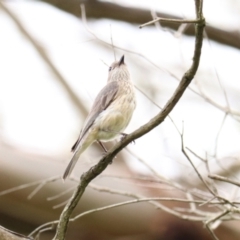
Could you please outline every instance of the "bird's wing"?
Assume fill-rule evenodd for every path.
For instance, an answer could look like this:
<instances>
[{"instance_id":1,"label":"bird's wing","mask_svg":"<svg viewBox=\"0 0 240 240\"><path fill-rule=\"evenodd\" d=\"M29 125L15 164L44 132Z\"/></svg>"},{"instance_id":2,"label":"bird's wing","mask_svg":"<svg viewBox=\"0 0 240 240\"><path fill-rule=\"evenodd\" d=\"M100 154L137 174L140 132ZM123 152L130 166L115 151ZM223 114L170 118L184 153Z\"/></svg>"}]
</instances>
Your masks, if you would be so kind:
<instances>
[{"instance_id":1,"label":"bird's wing","mask_svg":"<svg viewBox=\"0 0 240 240\"><path fill-rule=\"evenodd\" d=\"M77 147L81 140L89 129L93 124L98 115L108 107L114 100L119 88L118 83L115 81L111 82L110 82L100 91L95 100L91 110L86 120L85 125L83 129L80 133L79 137L75 144L73 146L71 150L71 151L75 151Z\"/></svg>"}]
</instances>

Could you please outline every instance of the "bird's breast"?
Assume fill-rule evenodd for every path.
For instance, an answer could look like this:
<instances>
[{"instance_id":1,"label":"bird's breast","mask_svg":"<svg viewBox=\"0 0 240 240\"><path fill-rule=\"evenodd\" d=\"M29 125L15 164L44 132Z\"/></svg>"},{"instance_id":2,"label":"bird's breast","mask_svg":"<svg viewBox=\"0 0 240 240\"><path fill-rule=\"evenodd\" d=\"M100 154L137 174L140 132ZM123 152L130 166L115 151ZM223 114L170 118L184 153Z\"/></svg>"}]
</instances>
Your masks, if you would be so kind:
<instances>
[{"instance_id":1,"label":"bird's breast","mask_svg":"<svg viewBox=\"0 0 240 240\"><path fill-rule=\"evenodd\" d=\"M99 130L99 135L98 139L101 140L107 140L115 138L118 134L123 132L128 125L130 121L136 105L135 95L132 89L127 88L126 90L122 89L122 91L119 91L116 97L112 103L102 112L99 115L95 121L95 125Z\"/></svg>"}]
</instances>

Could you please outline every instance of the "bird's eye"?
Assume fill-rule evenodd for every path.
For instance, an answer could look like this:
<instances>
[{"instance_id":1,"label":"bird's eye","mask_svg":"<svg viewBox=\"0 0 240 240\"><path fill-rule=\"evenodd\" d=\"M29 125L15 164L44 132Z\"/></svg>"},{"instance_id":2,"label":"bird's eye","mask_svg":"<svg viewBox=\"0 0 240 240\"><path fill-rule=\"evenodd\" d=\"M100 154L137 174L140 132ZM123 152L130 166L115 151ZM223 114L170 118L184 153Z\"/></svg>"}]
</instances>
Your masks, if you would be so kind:
<instances>
[{"instance_id":1,"label":"bird's eye","mask_svg":"<svg viewBox=\"0 0 240 240\"><path fill-rule=\"evenodd\" d=\"M109 68L109 71L113 70L112 69L111 65Z\"/></svg>"}]
</instances>

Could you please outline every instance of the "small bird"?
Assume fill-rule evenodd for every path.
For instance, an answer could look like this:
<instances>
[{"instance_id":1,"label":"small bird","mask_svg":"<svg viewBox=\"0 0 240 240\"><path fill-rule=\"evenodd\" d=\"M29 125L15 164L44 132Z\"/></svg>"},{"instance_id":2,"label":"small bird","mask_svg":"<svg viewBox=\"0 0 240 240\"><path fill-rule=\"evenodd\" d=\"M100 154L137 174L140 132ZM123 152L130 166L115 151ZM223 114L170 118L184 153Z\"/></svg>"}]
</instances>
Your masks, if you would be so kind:
<instances>
[{"instance_id":1,"label":"small bird","mask_svg":"<svg viewBox=\"0 0 240 240\"><path fill-rule=\"evenodd\" d=\"M124 61L124 54L120 59L120 60L113 63L109 68L109 72L107 84L105 86L98 94L88 115L78 139L71 149L74 154L63 175L63 181L69 176L82 153L95 141L109 141L115 138L119 135L126 135L123 132L128 125L132 117L136 104L134 86L130 78L130 75L127 67Z\"/></svg>"}]
</instances>

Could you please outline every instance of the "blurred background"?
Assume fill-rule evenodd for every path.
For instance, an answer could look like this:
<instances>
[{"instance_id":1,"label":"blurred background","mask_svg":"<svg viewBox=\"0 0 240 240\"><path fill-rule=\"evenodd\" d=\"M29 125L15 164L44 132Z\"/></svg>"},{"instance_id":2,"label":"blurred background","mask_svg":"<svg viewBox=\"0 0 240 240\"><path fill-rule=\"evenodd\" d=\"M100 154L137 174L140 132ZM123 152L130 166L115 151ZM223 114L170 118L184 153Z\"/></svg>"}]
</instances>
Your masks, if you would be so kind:
<instances>
[{"instance_id":1,"label":"blurred background","mask_svg":"<svg viewBox=\"0 0 240 240\"><path fill-rule=\"evenodd\" d=\"M195 7L193 0L154 0L128 1L66 0L32 1L10 0L0 2L0 199L0 225L17 232L27 235L41 224L58 219L65 203L71 195L77 181L70 180L63 184L60 178L72 154L70 150L77 138L83 123L96 95L106 83L109 65L124 54L133 81L136 87L137 107L132 120L125 132L130 133L147 122L158 113L172 95L183 75L192 63L194 47L194 26L169 23L158 23L139 29L140 25L149 21L156 17L195 19ZM207 23L199 69L192 83L170 115L162 124L124 149L102 175L93 181L95 185L88 188L73 215L92 209L132 199L126 194L130 192L148 197L182 197L187 194L163 183L159 179L167 179L185 189L206 190L181 150L181 137L179 132L184 126L184 141L193 162L206 180L209 173L218 174L239 181L240 163L240 51L240 2L236 0L209 0L204 2L203 13ZM83 217L69 225L67 239L78 239L148 240L212 239L200 220L186 221L166 211L160 210L148 203L137 203L94 213ZM93 144L81 157L73 174L77 178L99 160L103 153L97 144ZM239 221L226 221L218 227L215 232L219 239L239 239ZM239 187L227 183L211 182L221 195L232 201L239 201ZM171 201L161 203L169 209L188 208L190 204L181 204ZM52 239L55 229L41 234L40 239ZM66 194L50 201L46 199L68 191ZM105 144L108 149L114 146L113 142ZM25 189L22 184L26 184L36 182ZM85 11L81 12L80 4L84 4ZM10 189L18 186L23 186L15 191ZM99 191L101 187L109 189L103 192ZM205 208L206 212L214 210Z\"/></svg>"}]
</instances>

